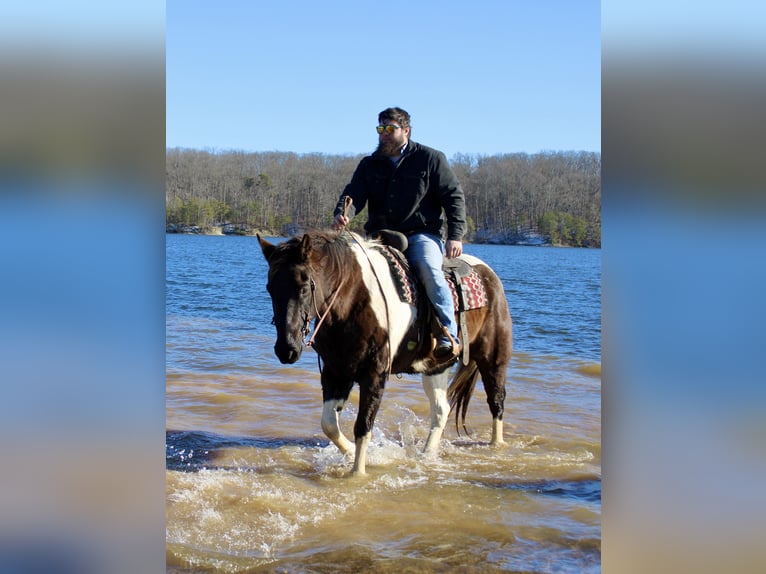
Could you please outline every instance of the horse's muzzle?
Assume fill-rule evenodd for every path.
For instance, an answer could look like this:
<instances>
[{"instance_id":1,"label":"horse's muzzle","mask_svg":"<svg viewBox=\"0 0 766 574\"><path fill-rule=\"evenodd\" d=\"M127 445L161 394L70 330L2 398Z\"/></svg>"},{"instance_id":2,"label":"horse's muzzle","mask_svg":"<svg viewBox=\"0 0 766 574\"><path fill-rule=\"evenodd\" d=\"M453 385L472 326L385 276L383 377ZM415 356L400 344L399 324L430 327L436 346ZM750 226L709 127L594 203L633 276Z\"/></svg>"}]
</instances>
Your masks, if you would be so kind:
<instances>
[{"instance_id":1,"label":"horse's muzzle","mask_svg":"<svg viewBox=\"0 0 766 574\"><path fill-rule=\"evenodd\" d=\"M277 341L274 347L275 354L282 364L293 364L300 358L302 351L302 346L295 347L295 346Z\"/></svg>"}]
</instances>

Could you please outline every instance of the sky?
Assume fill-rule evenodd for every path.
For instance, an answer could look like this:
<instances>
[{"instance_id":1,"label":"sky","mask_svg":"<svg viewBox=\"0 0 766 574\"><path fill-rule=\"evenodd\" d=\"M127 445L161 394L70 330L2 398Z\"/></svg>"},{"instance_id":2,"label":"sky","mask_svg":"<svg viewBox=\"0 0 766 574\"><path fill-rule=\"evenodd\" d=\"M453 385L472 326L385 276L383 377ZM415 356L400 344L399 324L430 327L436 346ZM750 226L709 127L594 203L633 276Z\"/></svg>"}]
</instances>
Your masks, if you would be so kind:
<instances>
[{"instance_id":1,"label":"sky","mask_svg":"<svg viewBox=\"0 0 766 574\"><path fill-rule=\"evenodd\" d=\"M550 151L601 151L601 26L599 1L433 0L393 0L382 3L341 0L222 1L168 0L166 7L166 146L209 150L282 151L336 155L368 153L377 145L377 113L391 105L406 109L412 117L412 139L443 151L449 158L455 154L488 155Z\"/></svg>"}]
</instances>

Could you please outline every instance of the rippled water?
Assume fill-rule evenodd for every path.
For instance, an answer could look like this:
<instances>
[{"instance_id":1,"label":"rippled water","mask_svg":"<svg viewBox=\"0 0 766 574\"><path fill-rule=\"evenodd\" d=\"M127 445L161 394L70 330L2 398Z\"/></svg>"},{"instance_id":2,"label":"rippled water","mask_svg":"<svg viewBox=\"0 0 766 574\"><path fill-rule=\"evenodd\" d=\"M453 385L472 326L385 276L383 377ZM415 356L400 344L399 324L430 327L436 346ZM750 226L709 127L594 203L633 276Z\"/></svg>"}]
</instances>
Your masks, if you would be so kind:
<instances>
[{"instance_id":1,"label":"rippled water","mask_svg":"<svg viewBox=\"0 0 766 574\"><path fill-rule=\"evenodd\" d=\"M266 266L255 238L167 235L167 572L600 572L601 462L600 433L600 250L467 245L465 251L488 262L503 280L514 323L514 354L508 373L504 447L489 447L491 417L479 384L467 416L468 436L457 432L451 418L437 456L425 458L420 453L428 433L429 406L417 376L390 378L370 444L366 477L349 477L351 463L324 436L320 428L321 396L316 355L308 350L296 365L282 366L273 354L274 330L270 324L271 306L265 288ZM351 437L358 393L355 389L341 420L345 433Z\"/></svg>"}]
</instances>

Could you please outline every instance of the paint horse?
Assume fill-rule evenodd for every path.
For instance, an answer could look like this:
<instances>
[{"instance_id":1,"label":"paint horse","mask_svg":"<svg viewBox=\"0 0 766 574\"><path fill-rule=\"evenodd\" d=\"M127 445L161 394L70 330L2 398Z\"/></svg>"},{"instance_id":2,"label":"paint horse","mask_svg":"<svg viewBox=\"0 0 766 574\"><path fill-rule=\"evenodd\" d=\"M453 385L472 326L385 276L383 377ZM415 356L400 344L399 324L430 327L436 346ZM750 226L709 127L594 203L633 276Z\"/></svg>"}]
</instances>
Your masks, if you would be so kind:
<instances>
[{"instance_id":1,"label":"paint horse","mask_svg":"<svg viewBox=\"0 0 766 574\"><path fill-rule=\"evenodd\" d=\"M430 402L431 428L423 452L436 452L451 409L462 413L463 422L479 373L482 379L493 420L491 445L503 443L502 422L504 409L506 370L512 351L512 324L502 283L490 267L477 258L467 255L460 256L475 270L486 292L486 305L467 311L461 321L463 345L469 345L467 362L461 361L452 382L448 385L450 366L455 363L455 357L441 365L433 356L434 339L429 329L422 328L429 307L404 302L397 291L390 261L380 243L346 232L311 232L275 245L257 236L263 253L269 265L267 288L272 300L277 339L274 348L276 356L284 364L295 363L301 355L311 322L315 321L314 333L309 342L319 355L323 398L322 429L329 439L347 456L355 448L353 474L365 474L367 448L388 376L392 373L423 373L422 384ZM355 444L348 440L340 430L338 420L355 382L360 388L358 415L354 427Z\"/></svg>"}]
</instances>

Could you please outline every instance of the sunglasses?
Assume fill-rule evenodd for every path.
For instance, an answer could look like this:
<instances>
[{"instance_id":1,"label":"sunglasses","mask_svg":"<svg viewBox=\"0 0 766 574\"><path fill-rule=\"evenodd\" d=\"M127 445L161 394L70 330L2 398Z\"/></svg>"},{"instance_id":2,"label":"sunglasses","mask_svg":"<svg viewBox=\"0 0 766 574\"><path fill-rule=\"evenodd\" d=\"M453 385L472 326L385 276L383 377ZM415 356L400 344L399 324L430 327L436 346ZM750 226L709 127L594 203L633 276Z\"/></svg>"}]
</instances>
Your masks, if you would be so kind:
<instances>
[{"instance_id":1,"label":"sunglasses","mask_svg":"<svg viewBox=\"0 0 766 574\"><path fill-rule=\"evenodd\" d=\"M388 134L393 134L397 129L401 129L401 126L394 124L387 125L378 125L376 128L378 134L383 134L384 132Z\"/></svg>"}]
</instances>

